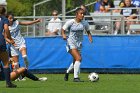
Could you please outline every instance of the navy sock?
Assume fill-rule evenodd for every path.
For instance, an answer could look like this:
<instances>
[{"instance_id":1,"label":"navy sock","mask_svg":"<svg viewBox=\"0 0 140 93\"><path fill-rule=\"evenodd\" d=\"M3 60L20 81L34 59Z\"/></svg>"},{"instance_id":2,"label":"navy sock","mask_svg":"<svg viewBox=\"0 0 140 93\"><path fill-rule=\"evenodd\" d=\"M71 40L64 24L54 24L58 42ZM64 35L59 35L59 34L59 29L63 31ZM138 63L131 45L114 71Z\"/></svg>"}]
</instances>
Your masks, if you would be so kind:
<instances>
[{"instance_id":1,"label":"navy sock","mask_svg":"<svg viewBox=\"0 0 140 93\"><path fill-rule=\"evenodd\" d=\"M26 69L23 73L25 76L35 81L39 80L39 78L34 75Z\"/></svg>"},{"instance_id":2,"label":"navy sock","mask_svg":"<svg viewBox=\"0 0 140 93\"><path fill-rule=\"evenodd\" d=\"M9 84L7 85L11 84L10 75L10 68L3 68L5 77L6 83L7 84Z\"/></svg>"}]
</instances>

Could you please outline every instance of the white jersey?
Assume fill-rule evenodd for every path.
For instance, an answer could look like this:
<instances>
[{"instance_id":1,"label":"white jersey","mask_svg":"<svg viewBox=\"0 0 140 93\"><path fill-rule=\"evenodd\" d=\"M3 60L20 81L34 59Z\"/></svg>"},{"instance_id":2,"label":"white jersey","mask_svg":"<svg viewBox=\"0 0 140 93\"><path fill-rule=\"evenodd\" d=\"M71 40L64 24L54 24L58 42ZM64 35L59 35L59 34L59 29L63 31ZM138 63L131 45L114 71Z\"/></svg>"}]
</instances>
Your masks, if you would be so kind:
<instances>
[{"instance_id":1,"label":"white jersey","mask_svg":"<svg viewBox=\"0 0 140 93\"><path fill-rule=\"evenodd\" d=\"M9 26L9 28L11 36L14 40L17 46L20 46L21 43L25 43L25 41L21 34L20 34L19 21L17 20L15 21L14 21L12 26Z\"/></svg>"},{"instance_id":2,"label":"white jersey","mask_svg":"<svg viewBox=\"0 0 140 93\"><path fill-rule=\"evenodd\" d=\"M17 19L16 21L14 21L12 26L9 26L10 33L12 38L14 39L16 46L17 47L12 46L10 47L11 51L11 55L14 56L19 54L18 51L19 50L23 47L26 47L24 38L22 36L20 33L19 22Z\"/></svg>"},{"instance_id":3,"label":"white jersey","mask_svg":"<svg viewBox=\"0 0 140 93\"><path fill-rule=\"evenodd\" d=\"M75 48L79 50L81 50L81 46L83 38L83 32L84 30L89 31L89 25L87 21L83 20L79 23L77 23L75 19L71 19L70 21L67 21L63 27L64 30L69 30L70 32L67 40L69 49L71 49Z\"/></svg>"},{"instance_id":4,"label":"white jersey","mask_svg":"<svg viewBox=\"0 0 140 93\"><path fill-rule=\"evenodd\" d=\"M83 20L79 23L77 23L75 19L73 19L71 20L66 22L64 26L63 27L64 30L69 30L70 32L68 37L68 41L69 40L77 42L82 42L83 38L83 32L84 30L88 31L89 29L89 25L87 21Z\"/></svg>"}]
</instances>

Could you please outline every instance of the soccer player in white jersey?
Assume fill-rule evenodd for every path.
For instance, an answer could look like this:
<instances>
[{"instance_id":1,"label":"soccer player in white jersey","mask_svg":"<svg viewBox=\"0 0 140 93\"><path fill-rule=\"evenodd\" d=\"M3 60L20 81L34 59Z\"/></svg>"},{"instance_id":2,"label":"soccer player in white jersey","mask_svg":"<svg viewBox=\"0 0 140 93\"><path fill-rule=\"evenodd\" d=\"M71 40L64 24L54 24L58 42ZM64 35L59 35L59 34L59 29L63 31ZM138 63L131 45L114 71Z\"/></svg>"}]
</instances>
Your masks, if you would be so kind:
<instances>
[{"instance_id":1,"label":"soccer player in white jersey","mask_svg":"<svg viewBox=\"0 0 140 93\"><path fill-rule=\"evenodd\" d=\"M79 77L78 75L80 70L81 58L82 60L80 52L81 51L83 36L83 31L86 30L89 38L89 40L92 44L92 38L91 34L89 30L89 25L87 21L83 20L84 16L84 12L83 9L79 8L76 11L76 18L73 19L66 22L62 28L62 36L64 40L67 40L67 45L66 47L68 52L72 55L73 59L73 62L67 70L64 78L65 81L68 81L69 72L74 68L74 80L72 81L77 82L82 82ZM66 37L65 30L69 30L70 32L68 38Z\"/></svg>"},{"instance_id":2,"label":"soccer player in white jersey","mask_svg":"<svg viewBox=\"0 0 140 93\"><path fill-rule=\"evenodd\" d=\"M19 55L19 51L20 51L24 60L24 62L27 69L28 67L28 62L26 50L26 46L25 41L20 32L20 27L18 26L23 25L29 25L42 21L39 19L32 21L24 22L20 22L13 17L15 16L11 13L7 13L7 17L9 21L9 28L11 35L11 36L14 40L16 45L16 47L11 45L10 47L12 59L13 59L15 63L15 67L18 68L19 66L18 67Z\"/></svg>"}]
</instances>

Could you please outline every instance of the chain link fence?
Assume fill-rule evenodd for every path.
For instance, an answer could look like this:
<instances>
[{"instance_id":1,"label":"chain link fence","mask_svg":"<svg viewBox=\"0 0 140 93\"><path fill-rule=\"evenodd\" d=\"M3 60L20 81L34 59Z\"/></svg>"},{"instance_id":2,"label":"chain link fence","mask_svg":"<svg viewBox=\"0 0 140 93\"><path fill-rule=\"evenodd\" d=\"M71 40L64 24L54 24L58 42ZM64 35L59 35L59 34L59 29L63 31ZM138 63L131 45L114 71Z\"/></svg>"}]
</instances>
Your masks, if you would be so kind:
<instances>
[{"instance_id":1,"label":"chain link fence","mask_svg":"<svg viewBox=\"0 0 140 93\"><path fill-rule=\"evenodd\" d=\"M120 28L118 32L119 35L125 35L127 31L128 27L126 25L127 20L124 19L123 16L118 13L113 13L113 15L110 11L110 13L91 13L90 16L84 16L87 17L91 17L94 19L92 20L86 20L89 22L93 22L92 26L90 23L89 27L92 34L93 35L113 35L116 27L116 22L120 22ZM40 36L45 36L45 33L47 30L48 23L49 21L52 17L53 16L36 16L35 18L41 18L42 20L42 22L32 25L25 26L21 26L21 34L24 36L35 36L33 37ZM131 34L135 34L135 33L140 31L140 24L139 24L140 22L139 15L135 15L138 17L134 20L130 20L135 22L135 24L131 24L129 28L129 29L133 31L132 33L131 31ZM34 20L34 18L33 16L27 16L25 17L15 17L20 21L25 21ZM74 16L60 16L59 17L61 20L64 17L65 17L65 20L61 21L62 25L67 21L74 18ZM61 35L60 33L59 35ZM85 35L85 32L84 33Z\"/></svg>"}]
</instances>

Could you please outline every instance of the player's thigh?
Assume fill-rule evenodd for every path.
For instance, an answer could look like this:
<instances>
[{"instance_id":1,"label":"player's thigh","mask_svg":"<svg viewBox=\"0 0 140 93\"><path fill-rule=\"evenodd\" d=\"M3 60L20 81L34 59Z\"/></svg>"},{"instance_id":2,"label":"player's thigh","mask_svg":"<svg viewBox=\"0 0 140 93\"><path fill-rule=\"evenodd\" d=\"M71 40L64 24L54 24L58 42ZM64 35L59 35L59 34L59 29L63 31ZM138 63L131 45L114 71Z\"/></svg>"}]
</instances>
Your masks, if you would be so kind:
<instances>
[{"instance_id":1,"label":"player's thigh","mask_svg":"<svg viewBox=\"0 0 140 93\"><path fill-rule=\"evenodd\" d=\"M18 55L16 56L12 56L12 58L14 62L18 62L19 60L19 56Z\"/></svg>"},{"instance_id":2,"label":"player's thigh","mask_svg":"<svg viewBox=\"0 0 140 93\"><path fill-rule=\"evenodd\" d=\"M11 56L18 56L19 54L19 50L17 49L13 46L11 46L10 48L11 54Z\"/></svg>"},{"instance_id":3,"label":"player's thigh","mask_svg":"<svg viewBox=\"0 0 140 93\"><path fill-rule=\"evenodd\" d=\"M76 49L72 49L71 48L70 53L73 57L75 61L81 61L81 56L78 50Z\"/></svg>"},{"instance_id":4,"label":"player's thigh","mask_svg":"<svg viewBox=\"0 0 140 93\"><path fill-rule=\"evenodd\" d=\"M16 71L14 71L10 73L10 79L13 80L14 80L18 78L20 74Z\"/></svg>"},{"instance_id":5,"label":"player's thigh","mask_svg":"<svg viewBox=\"0 0 140 93\"><path fill-rule=\"evenodd\" d=\"M22 55L22 56L27 54L26 49L26 47L22 47L20 50L20 51Z\"/></svg>"},{"instance_id":6,"label":"player's thigh","mask_svg":"<svg viewBox=\"0 0 140 93\"><path fill-rule=\"evenodd\" d=\"M20 68L15 71L11 72L10 77L11 80L14 80L18 78L20 74L21 75L25 70L25 68L21 67L23 68Z\"/></svg>"},{"instance_id":7,"label":"player's thigh","mask_svg":"<svg viewBox=\"0 0 140 93\"><path fill-rule=\"evenodd\" d=\"M9 63L9 57L7 51L2 51L0 54L0 58L4 65L4 66L8 67Z\"/></svg>"}]
</instances>

